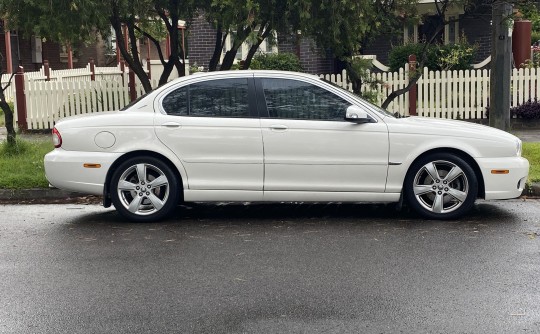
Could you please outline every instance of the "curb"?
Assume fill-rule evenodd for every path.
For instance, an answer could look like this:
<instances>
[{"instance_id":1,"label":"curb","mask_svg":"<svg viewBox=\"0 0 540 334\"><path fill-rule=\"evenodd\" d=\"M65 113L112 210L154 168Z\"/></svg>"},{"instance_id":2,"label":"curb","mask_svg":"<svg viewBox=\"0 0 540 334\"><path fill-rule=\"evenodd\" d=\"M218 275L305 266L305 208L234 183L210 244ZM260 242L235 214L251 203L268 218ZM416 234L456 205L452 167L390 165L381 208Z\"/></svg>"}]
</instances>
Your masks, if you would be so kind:
<instances>
[{"instance_id":1,"label":"curb","mask_svg":"<svg viewBox=\"0 0 540 334\"><path fill-rule=\"evenodd\" d=\"M522 196L533 197L540 197L540 183L534 183L532 184L527 186L524 190L522 194Z\"/></svg>"},{"instance_id":2,"label":"curb","mask_svg":"<svg viewBox=\"0 0 540 334\"><path fill-rule=\"evenodd\" d=\"M53 201L65 200L67 201L80 198L88 198L90 195L67 191L54 188L35 188L33 189L0 189L0 201L8 201L12 202L17 201L24 201L28 202L35 201L40 201L44 202Z\"/></svg>"},{"instance_id":3,"label":"curb","mask_svg":"<svg viewBox=\"0 0 540 334\"><path fill-rule=\"evenodd\" d=\"M54 188L36 188L34 189L0 189L0 202L15 202L19 201L30 202L37 201L41 203L52 203L63 200L67 202L79 199L81 200L85 199L92 198L96 201L102 197L98 196L90 195L62 190ZM533 183L525 188L521 196L531 198L540 198L540 183Z\"/></svg>"}]
</instances>

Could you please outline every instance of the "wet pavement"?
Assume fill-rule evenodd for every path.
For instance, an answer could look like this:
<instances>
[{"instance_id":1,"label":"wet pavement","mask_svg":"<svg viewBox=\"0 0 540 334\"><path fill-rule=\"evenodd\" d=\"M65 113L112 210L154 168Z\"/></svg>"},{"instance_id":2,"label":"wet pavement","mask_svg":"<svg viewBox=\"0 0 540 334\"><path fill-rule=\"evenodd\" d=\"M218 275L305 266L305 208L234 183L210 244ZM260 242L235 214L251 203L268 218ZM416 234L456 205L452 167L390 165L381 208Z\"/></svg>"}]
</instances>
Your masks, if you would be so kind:
<instances>
[{"instance_id":1,"label":"wet pavement","mask_svg":"<svg viewBox=\"0 0 540 334\"><path fill-rule=\"evenodd\" d=\"M478 202L471 214L461 220L445 222L422 220L407 212L396 212L391 205L197 205L179 208L174 218L161 223L147 224L126 223L112 210L93 205L0 205L0 333L384 333L539 333L540 320L540 200L513 200L507 201Z\"/></svg>"},{"instance_id":2,"label":"wet pavement","mask_svg":"<svg viewBox=\"0 0 540 334\"><path fill-rule=\"evenodd\" d=\"M524 142L540 142L540 129L530 129L528 130L516 130L510 132L519 138Z\"/></svg>"}]
</instances>

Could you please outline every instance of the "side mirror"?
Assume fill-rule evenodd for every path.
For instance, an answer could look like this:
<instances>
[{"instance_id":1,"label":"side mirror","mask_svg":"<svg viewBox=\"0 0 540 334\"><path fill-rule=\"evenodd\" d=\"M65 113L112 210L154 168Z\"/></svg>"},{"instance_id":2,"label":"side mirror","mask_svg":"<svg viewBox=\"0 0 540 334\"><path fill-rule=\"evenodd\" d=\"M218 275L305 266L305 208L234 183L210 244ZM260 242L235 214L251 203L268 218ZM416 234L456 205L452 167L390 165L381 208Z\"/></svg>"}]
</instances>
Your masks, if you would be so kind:
<instances>
[{"instance_id":1,"label":"side mirror","mask_svg":"<svg viewBox=\"0 0 540 334\"><path fill-rule=\"evenodd\" d=\"M354 105L352 105L347 108L346 113L345 120L349 122L360 124L366 123L370 123L375 122L368 114L366 111L359 107Z\"/></svg>"}]
</instances>

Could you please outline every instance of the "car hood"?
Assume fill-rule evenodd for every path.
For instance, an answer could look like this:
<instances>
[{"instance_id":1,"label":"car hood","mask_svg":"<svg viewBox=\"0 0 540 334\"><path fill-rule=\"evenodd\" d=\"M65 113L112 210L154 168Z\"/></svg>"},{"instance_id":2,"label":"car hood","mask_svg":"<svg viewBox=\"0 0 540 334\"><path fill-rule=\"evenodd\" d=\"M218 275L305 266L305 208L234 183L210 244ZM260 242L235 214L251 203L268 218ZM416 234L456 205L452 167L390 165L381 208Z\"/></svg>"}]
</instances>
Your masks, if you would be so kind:
<instances>
[{"instance_id":1,"label":"car hood","mask_svg":"<svg viewBox=\"0 0 540 334\"><path fill-rule=\"evenodd\" d=\"M403 133L459 137L503 141L515 141L517 137L507 132L487 126L464 121L441 119L437 119L413 116L405 118L393 119L387 122L390 133Z\"/></svg>"}]
</instances>

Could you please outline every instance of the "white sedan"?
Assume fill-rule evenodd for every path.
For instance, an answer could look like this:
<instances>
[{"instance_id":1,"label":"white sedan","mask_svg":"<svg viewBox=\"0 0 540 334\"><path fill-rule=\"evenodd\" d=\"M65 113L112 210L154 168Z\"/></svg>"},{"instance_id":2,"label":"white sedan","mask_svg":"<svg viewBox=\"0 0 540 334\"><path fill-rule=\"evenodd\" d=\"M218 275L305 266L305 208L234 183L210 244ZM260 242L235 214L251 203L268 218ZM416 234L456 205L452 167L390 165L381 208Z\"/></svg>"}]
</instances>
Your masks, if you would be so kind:
<instances>
[{"instance_id":1,"label":"white sedan","mask_svg":"<svg viewBox=\"0 0 540 334\"><path fill-rule=\"evenodd\" d=\"M44 157L47 179L55 187L88 194L103 195L105 208L113 204L122 215L133 221L154 221L166 217L182 202L208 201L249 202L265 201L336 202L398 202L402 200L423 216L432 219L455 219L470 210L476 199L508 199L520 196L527 180L529 164L521 155L521 140L503 131L466 122L416 117L398 118L347 91L332 85L315 76L291 72L267 71L235 71L198 74L178 79L144 96L122 110L63 119L57 123L53 131L54 150Z\"/></svg>"}]
</instances>

